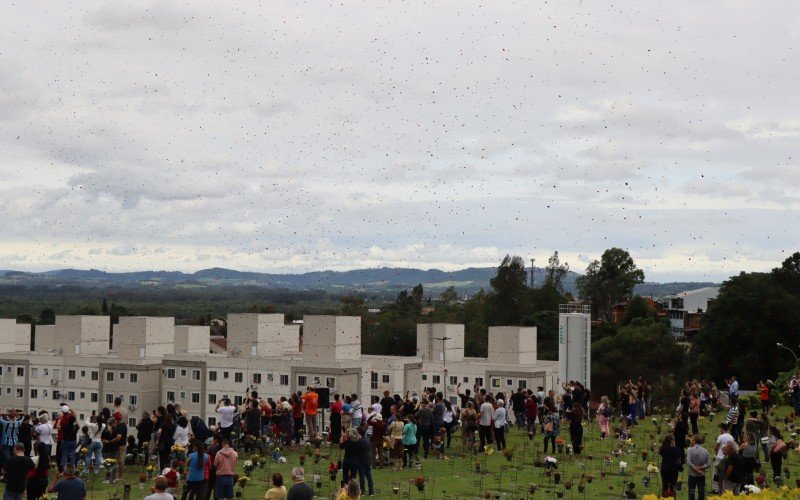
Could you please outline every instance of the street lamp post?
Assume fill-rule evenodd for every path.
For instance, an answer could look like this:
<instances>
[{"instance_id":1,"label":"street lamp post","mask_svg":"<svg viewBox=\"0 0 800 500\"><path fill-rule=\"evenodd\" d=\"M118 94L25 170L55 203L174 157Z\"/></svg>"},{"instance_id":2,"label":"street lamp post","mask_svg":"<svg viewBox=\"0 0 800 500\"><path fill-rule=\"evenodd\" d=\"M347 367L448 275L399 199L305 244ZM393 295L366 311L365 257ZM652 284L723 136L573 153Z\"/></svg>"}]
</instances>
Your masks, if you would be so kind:
<instances>
[{"instance_id":1,"label":"street lamp post","mask_svg":"<svg viewBox=\"0 0 800 500\"><path fill-rule=\"evenodd\" d=\"M441 338L433 338L433 340L442 341L442 349L443 371L443 379L444 399L447 399L447 378L446 355L446 347L445 345L446 341L452 339L446 336Z\"/></svg>"},{"instance_id":2,"label":"street lamp post","mask_svg":"<svg viewBox=\"0 0 800 500\"><path fill-rule=\"evenodd\" d=\"M779 342L775 344L777 345L776 346L784 349L790 352L793 356L795 360L795 362L794 366L797 367L798 363L798 357L794 351L790 348L786 346Z\"/></svg>"}]
</instances>

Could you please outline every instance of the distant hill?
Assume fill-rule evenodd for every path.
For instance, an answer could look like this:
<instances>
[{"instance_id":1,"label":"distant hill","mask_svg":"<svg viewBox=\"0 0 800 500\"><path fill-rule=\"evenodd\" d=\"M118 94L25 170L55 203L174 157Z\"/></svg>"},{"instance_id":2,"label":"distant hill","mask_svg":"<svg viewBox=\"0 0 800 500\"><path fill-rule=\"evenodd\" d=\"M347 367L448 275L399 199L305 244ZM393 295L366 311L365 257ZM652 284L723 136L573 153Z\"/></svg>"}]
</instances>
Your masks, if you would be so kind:
<instances>
[{"instance_id":1,"label":"distant hill","mask_svg":"<svg viewBox=\"0 0 800 500\"><path fill-rule=\"evenodd\" d=\"M452 285L461 293L470 294L489 287L489 281L496 273L496 267L470 268L454 271L444 271L436 269L394 268L383 267L345 271L319 271L295 274L278 274L240 271L222 268L205 269L192 273L173 271L145 271L114 273L93 269L86 270L72 269L53 270L40 273L0 270L0 284L13 284L60 287L69 285L99 288L120 287L210 288L224 286L250 286L294 290L325 290L331 292L393 292L422 283L425 289L435 294ZM635 292L640 295L657 297L686 290L717 285L713 283L676 282L672 283L647 283L637 286ZM576 295L575 280L580 274L570 271L564 281L565 290ZM541 284L545 276L544 268L535 268L535 284Z\"/></svg>"}]
</instances>

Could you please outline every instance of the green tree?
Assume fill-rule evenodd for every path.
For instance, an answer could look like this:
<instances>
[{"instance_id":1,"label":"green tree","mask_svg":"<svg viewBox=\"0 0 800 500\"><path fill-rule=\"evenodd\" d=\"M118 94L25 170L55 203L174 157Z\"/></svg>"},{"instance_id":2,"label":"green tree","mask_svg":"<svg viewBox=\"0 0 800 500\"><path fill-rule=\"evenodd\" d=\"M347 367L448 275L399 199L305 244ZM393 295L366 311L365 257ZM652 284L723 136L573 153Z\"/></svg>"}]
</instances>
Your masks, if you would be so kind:
<instances>
[{"instance_id":1,"label":"green tree","mask_svg":"<svg viewBox=\"0 0 800 500\"><path fill-rule=\"evenodd\" d=\"M648 319L637 318L632 321L630 325L620 328L615 335L606 337L592 342L592 392L596 395L613 395L617 384L640 376L648 380L654 388L654 393L668 394L675 384L684 356L684 349L677 344L664 323Z\"/></svg>"},{"instance_id":2,"label":"green tree","mask_svg":"<svg viewBox=\"0 0 800 500\"><path fill-rule=\"evenodd\" d=\"M693 371L696 376L704 376L719 380L735 374L744 386L752 386L762 377L775 379L779 371L786 371L794 365L794 359L790 353L776 346L778 342L788 346L797 346L800 342L800 298L777 284L774 275L762 273L742 273L724 282L714 303L704 315L701 330L695 337L687 370Z\"/></svg>"},{"instance_id":3,"label":"green tree","mask_svg":"<svg viewBox=\"0 0 800 500\"><path fill-rule=\"evenodd\" d=\"M39 315L38 324L43 325L55 325L55 315L56 317L55 311L51 308L46 308L41 311Z\"/></svg>"},{"instance_id":4,"label":"green tree","mask_svg":"<svg viewBox=\"0 0 800 500\"><path fill-rule=\"evenodd\" d=\"M655 312L644 298L639 295L632 297L628 303L625 313L621 321L621 325L625 326L631 323L634 319L639 318L645 319L650 318L655 319Z\"/></svg>"},{"instance_id":5,"label":"green tree","mask_svg":"<svg viewBox=\"0 0 800 500\"><path fill-rule=\"evenodd\" d=\"M596 260L589 265L584 275L577 278L576 283L581 299L590 303L597 317L609 320L613 304L623 299L631 296L634 286L644 281L644 273L636 267L635 263L627 251L617 248L611 248L604 252L600 261Z\"/></svg>"},{"instance_id":6,"label":"green tree","mask_svg":"<svg viewBox=\"0 0 800 500\"><path fill-rule=\"evenodd\" d=\"M569 267L568 263L561 264L560 261L558 251L555 251L553 255L548 260L548 264L545 270L545 285L554 289L560 294L564 294L563 281L569 271Z\"/></svg>"},{"instance_id":7,"label":"green tree","mask_svg":"<svg viewBox=\"0 0 800 500\"><path fill-rule=\"evenodd\" d=\"M412 300L415 306L420 307L422 306L424 291L422 284L419 284L412 288Z\"/></svg>"},{"instance_id":8,"label":"green tree","mask_svg":"<svg viewBox=\"0 0 800 500\"><path fill-rule=\"evenodd\" d=\"M529 288L526 283L527 275L522 258L518 256L511 257L506 255L497 270L497 274L489 281L493 291L487 298L487 307L485 312L487 323L491 326L520 325L522 318L530 304Z\"/></svg>"},{"instance_id":9,"label":"green tree","mask_svg":"<svg viewBox=\"0 0 800 500\"><path fill-rule=\"evenodd\" d=\"M352 316L365 316L367 313L367 309L365 306L364 299L357 295L353 294L351 295L347 295L340 297L340 308L339 313L343 315Z\"/></svg>"},{"instance_id":10,"label":"green tree","mask_svg":"<svg viewBox=\"0 0 800 500\"><path fill-rule=\"evenodd\" d=\"M108 307L106 298L103 298L101 307L101 311L102 315L108 315L109 313L109 309Z\"/></svg>"},{"instance_id":11,"label":"green tree","mask_svg":"<svg viewBox=\"0 0 800 500\"><path fill-rule=\"evenodd\" d=\"M771 274L776 283L794 295L800 295L800 252L795 252L788 258L783 261L781 267L773 269Z\"/></svg>"}]
</instances>

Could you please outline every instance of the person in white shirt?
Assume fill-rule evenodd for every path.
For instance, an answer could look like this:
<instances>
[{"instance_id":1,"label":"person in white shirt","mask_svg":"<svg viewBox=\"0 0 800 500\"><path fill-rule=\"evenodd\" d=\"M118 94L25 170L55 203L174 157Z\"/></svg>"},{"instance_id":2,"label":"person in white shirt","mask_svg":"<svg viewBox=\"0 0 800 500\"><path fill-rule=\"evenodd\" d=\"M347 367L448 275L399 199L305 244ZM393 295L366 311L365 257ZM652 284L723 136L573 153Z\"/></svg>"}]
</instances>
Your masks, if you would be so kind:
<instances>
[{"instance_id":1,"label":"person in white shirt","mask_svg":"<svg viewBox=\"0 0 800 500\"><path fill-rule=\"evenodd\" d=\"M507 411L505 407L503 399L497 399L497 408L493 411L494 429L494 436L498 451L506 448L505 433L507 421L506 420Z\"/></svg>"},{"instance_id":2,"label":"person in white shirt","mask_svg":"<svg viewBox=\"0 0 800 500\"><path fill-rule=\"evenodd\" d=\"M362 403L357 399L357 395L354 394L351 396L352 400L351 406L352 422L351 426L357 427L360 425L364 415Z\"/></svg>"},{"instance_id":3,"label":"person in white shirt","mask_svg":"<svg viewBox=\"0 0 800 500\"><path fill-rule=\"evenodd\" d=\"M50 420L48 413L43 413L39 419L40 423L36 427L37 441L45 445L47 452L47 456L51 456L52 448L52 437L53 427L49 420Z\"/></svg>"},{"instance_id":4,"label":"person in white shirt","mask_svg":"<svg viewBox=\"0 0 800 500\"><path fill-rule=\"evenodd\" d=\"M725 447L730 443L735 443L735 440L729 432L730 427L728 423L724 422L720 424L720 434L717 439L715 445L714 450L716 454L715 458L714 469L712 470L716 470L718 464L722 461L725 456L724 451ZM721 490L715 475L711 483L715 492L719 493Z\"/></svg>"},{"instance_id":5,"label":"person in white shirt","mask_svg":"<svg viewBox=\"0 0 800 500\"><path fill-rule=\"evenodd\" d=\"M102 452L103 445L102 440L102 434L106 427L105 423L101 421L98 421L96 416L92 415L86 425L88 428L88 435L91 439L91 443L85 455L85 470L89 472L92 458L94 458L95 474L99 474L100 467L103 461Z\"/></svg>"},{"instance_id":6,"label":"person in white shirt","mask_svg":"<svg viewBox=\"0 0 800 500\"><path fill-rule=\"evenodd\" d=\"M173 437L175 443L181 446L185 449L187 449L189 445L189 438L188 421L185 416L180 416L177 420L175 431Z\"/></svg>"},{"instance_id":7,"label":"person in white shirt","mask_svg":"<svg viewBox=\"0 0 800 500\"><path fill-rule=\"evenodd\" d=\"M237 410L236 406L232 405L229 398L224 398L217 403L216 412L220 415L219 420L219 427L221 436L230 440L233 426L233 420Z\"/></svg>"},{"instance_id":8,"label":"person in white shirt","mask_svg":"<svg viewBox=\"0 0 800 500\"><path fill-rule=\"evenodd\" d=\"M494 412L494 408L490 401L490 396L484 396L484 401L481 405L479 411L479 426L480 452L485 452L485 444L492 444L493 441L491 423Z\"/></svg>"}]
</instances>

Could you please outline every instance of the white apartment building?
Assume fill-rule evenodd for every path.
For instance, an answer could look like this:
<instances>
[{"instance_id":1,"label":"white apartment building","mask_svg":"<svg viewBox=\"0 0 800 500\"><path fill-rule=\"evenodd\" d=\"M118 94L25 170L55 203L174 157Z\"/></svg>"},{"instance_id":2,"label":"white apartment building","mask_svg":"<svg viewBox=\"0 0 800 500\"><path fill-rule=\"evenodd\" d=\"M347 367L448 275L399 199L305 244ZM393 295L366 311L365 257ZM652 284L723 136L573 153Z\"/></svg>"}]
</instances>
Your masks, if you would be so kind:
<instances>
[{"instance_id":1,"label":"white apartment building","mask_svg":"<svg viewBox=\"0 0 800 500\"><path fill-rule=\"evenodd\" d=\"M227 396L239 404L248 392L256 389L262 397L276 399L312 386L329 388L331 393L356 394L365 402L376 401L386 389L393 394L419 393L426 387L435 387L455 403L458 384L468 389L476 385L492 392L541 387L557 387L558 362L536 359L536 328L490 327L487 358L464 357L464 325L451 324L422 324L417 326L417 352L415 356L374 356L361 354L361 317L338 316L305 316L301 349L299 324L286 325L282 314L232 314L228 316L227 350L211 345L208 327L176 326L173 318L122 317L116 326L105 316L57 316L55 326L18 325L12 320L0 320L0 409L17 408L32 412L44 409L55 413L62 400L74 408L82 420L120 396L129 409L130 425L134 425L144 410L151 411L163 403L180 403L188 412L214 424L216 403Z\"/></svg>"},{"instance_id":2,"label":"white apartment building","mask_svg":"<svg viewBox=\"0 0 800 500\"><path fill-rule=\"evenodd\" d=\"M700 319L719 294L719 287L705 287L662 297L659 302L666 311L670 322L670 330L675 338L682 340L688 335L697 331L700 325Z\"/></svg>"}]
</instances>

